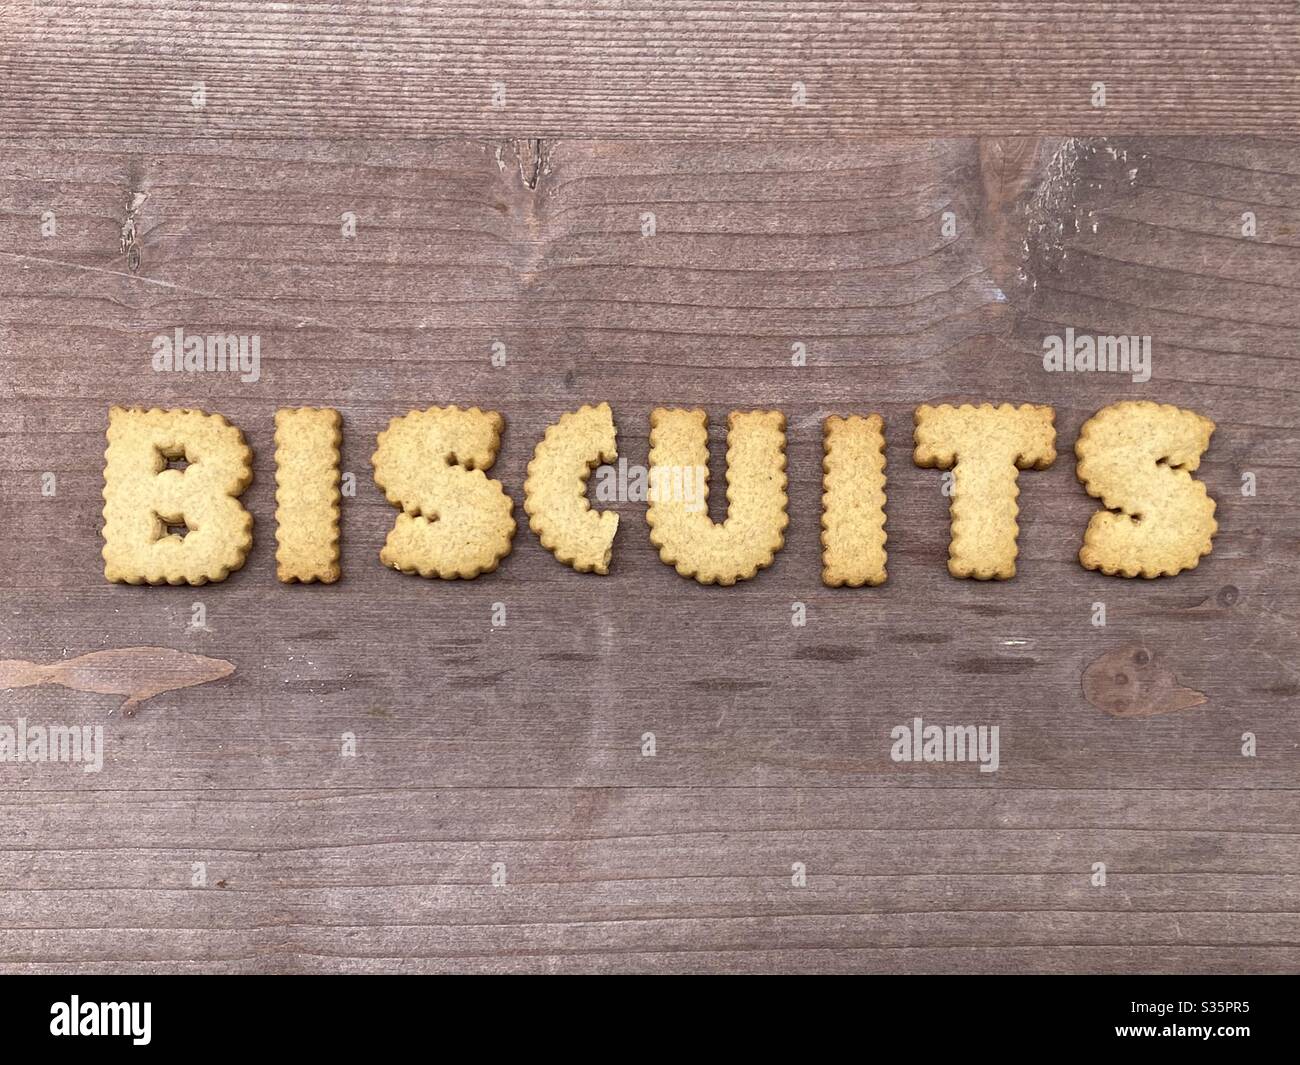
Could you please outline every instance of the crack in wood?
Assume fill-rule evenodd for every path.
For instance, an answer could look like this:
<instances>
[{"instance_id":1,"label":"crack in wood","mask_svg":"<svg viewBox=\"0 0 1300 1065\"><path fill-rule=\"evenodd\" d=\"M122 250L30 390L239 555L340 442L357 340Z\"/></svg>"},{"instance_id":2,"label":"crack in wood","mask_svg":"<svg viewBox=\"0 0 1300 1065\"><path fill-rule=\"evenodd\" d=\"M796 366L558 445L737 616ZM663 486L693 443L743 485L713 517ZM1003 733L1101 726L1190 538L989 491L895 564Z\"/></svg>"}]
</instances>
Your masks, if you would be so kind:
<instances>
[{"instance_id":1,"label":"crack in wood","mask_svg":"<svg viewBox=\"0 0 1300 1065\"><path fill-rule=\"evenodd\" d=\"M128 195L126 215L121 227L119 245L121 253L126 254L128 270L133 274L137 272L140 264L141 255L137 224L137 213L148 198L148 192L134 190Z\"/></svg>"},{"instance_id":2,"label":"crack in wood","mask_svg":"<svg viewBox=\"0 0 1300 1065\"><path fill-rule=\"evenodd\" d=\"M515 142L515 150L521 179L526 188L535 190L542 175L548 169L546 166L548 149L541 138L535 138Z\"/></svg>"}]
</instances>

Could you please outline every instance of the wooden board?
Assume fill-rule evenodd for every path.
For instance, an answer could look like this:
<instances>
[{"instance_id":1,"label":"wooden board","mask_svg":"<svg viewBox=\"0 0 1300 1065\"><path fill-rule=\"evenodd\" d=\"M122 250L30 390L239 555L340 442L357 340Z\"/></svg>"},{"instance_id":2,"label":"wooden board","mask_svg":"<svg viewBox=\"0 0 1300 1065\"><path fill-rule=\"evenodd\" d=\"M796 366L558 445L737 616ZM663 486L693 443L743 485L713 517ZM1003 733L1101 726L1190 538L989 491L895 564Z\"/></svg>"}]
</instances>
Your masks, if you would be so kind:
<instances>
[{"instance_id":1,"label":"wooden board","mask_svg":"<svg viewBox=\"0 0 1300 1065\"><path fill-rule=\"evenodd\" d=\"M243 140L49 135L0 146L0 657L47 663L102 649L157 645L233 663L233 676L151 698L132 717L109 713L121 699L48 685L0 691L0 721L104 725L104 769L0 763L0 967L6 971L953 971L1293 971L1300 962L1299 533L1296 355L1300 151L1293 142L1244 137L853 139L718 146L683 140ZM434 403L472 403L502 411L509 422L496 472L518 504L532 446L561 412L603 398L614 406L626 461L644 464L651 407L698 403L709 410L715 484L728 409L777 406L789 416L790 536L773 569L734 589L696 587L658 562L639 503L626 502L611 575L578 575L558 565L525 527L499 572L470 583L426 582L382 569L376 556L394 514L368 472L375 435L393 415ZM240 424L255 450L256 546L244 571L204 589L108 586L98 559L104 422L111 403L202 406ZM1219 505L1215 553L1177 579L1133 583L1083 571L1074 558L1093 504L1076 481L1071 452L1081 422L1107 402L1136 396L1197 408L1219 424L1200 473ZM939 474L910 462L911 414L917 403L957 399L1035 401L1056 407L1061 457L1051 469L1021 475L1020 575L1004 585L954 581L946 575L947 509ZM344 580L335 587L277 587L274 578L272 419L277 405L335 405L345 417L344 465L359 487L343 507ZM820 421L829 413L880 411L887 421L890 581L878 590L826 590L819 582ZM1080 677L1097 659L1140 646L1206 703L1175 714L1117 721L1087 702ZM1043 372L1041 340L1064 329L1153 336L1152 380ZM262 379L154 373L151 338L175 329L261 336ZM890 729L913 720L1000 726L1001 768L892 762ZM1258 235L1242 237L1242 212L1256 213ZM135 254L121 247L130 204Z\"/></svg>"},{"instance_id":2,"label":"wooden board","mask_svg":"<svg viewBox=\"0 0 1300 1065\"><path fill-rule=\"evenodd\" d=\"M414 0L404 3L286 3L93 0L71 6L23 0L0 11L0 131L72 134L343 136L691 137L708 141L766 136L822 138L857 134L1196 133L1300 133L1300 11L1292 0L1151 0L1139 3L1000 0L895 2L755 0Z\"/></svg>"}]
</instances>

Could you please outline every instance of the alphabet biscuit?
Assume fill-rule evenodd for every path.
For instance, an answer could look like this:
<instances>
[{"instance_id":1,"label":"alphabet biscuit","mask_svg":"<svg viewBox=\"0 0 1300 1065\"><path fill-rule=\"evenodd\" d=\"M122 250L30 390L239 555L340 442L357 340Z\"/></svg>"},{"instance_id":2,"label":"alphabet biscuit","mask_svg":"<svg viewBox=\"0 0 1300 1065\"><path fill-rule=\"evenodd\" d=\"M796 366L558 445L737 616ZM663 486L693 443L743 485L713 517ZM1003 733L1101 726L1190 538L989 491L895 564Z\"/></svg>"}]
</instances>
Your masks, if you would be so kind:
<instances>
[{"instance_id":1,"label":"alphabet biscuit","mask_svg":"<svg viewBox=\"0 0 1300 1065\"><path fill-rule=\"evenodd\" d=\"M878 585L886 581L885 482L885 443L881 416L826 417L824 424L822 544L823 582L829 587Z\"/></svg>"},{"instance_id":2,"label":"alphabet biscuit","mask_svg":"<svg viewBox=\"0 0 1300 1065\"><path fill-rule=\"evenodd\" d=\"M384 564L402 572L446 579L469 579L494 570L509 552L516 529L512 501L498 481L488 479L485 473L495 461L505 420L499 413L450 406L411 412L391 420L387 429L378 434L377 449L372 457L375 479L392 505L402 509L379 557Z\"/></svg>"},{"instance_id":3,"label":"alphabet biscuit","mask_svg":"<svg viewBox=\"0 0 1300 1065\"><path fill-rule=\"evenodd\" d=\"M785 418L780 411L731 412L728 421L727 479L728 518L721 524L713 523L707 514L708 472L707 414L702 410L656 408L651 414L649 503L647 513L651 541L665 564L674 566L679 574L706 584L732 585L739 580L749 579L771 564L784 543L784 530L788 524L786 487Z\"/></svg>"},{"instance_id":4,"label":"alphabet biscuit","mask_svg":"<svg viewBox=\"0 0 1300 1065\"><path fill-rule=\"evenodd\" d=\"M282 582L336 582L340 576L339 528L341 419L336 409L285 408L276 411L275 423L277 578Z\"/></svg>"},{"instance_id":5,"label":"alphabet biscuit","mask_svg":"<svg viewBox=\"0 0 1300 1065\"><path fill-rule=\"evenodd\" d=\"M114 406L109 413L103 496L105 576L109 581L136 584L200 585L221 580L242 566L252 545L253 517L236 499L252 481L251 452L240 431L220 415L189 409L130 409ZM185 534L169 533L168 526L186 526ZM168 468L176 459L188 463L184 468Z\"/></svg>"},{"instance_id":6,"label":"alphabet biscuit","mask_svg":"<svg viewBox=\"0 0 1300 1065\"><path fill-rule=\"evenodd\" d=\"M1214 517L1216 506L1202 482L1192 477L1216 427L1213 421L1192 411L1146 401L1123 401L1105 407L1084 424L1076 441L1077 475L1090 495L1099 498L1107 509L1097 511L1090 520L1078 558L1084 567L1116 576L1154 578L1197 567L1200 558L1210 553L1218 527Z\"/></svg>"},{"instance_id":7,"label":"alphabet biscuit","mask_svg":"<svg viewBox=\"0 0 1300 1065\"><path fill-rule=\"evenodd\" d=\"M1054 409L1045 406L1001 404L998 408L986 403L980 406L922 405L915 410L915 465L954 470L950 510L951 528L948 568L951 575L958 578L1007 579L1014 577L1018 530L1018 469L1047 469L1055 459Z\"/></svg>"},{"instance_id":8,"label":"alphabet biscuit","mask_svg":"<svg viewBox=\"0 0 1300 1065\"><path fill-rule=\"evenodd\" d=\"M612 511L595 512L586 496L586 482L595 466L617 460L616 431L608 402L595 406L586 405L575 412L565 413L558 422L547 428L526 471L524 510L530 517L530 527L557 559L580 572L608 573L619 516Z\"/></svg>"}]
</instances>

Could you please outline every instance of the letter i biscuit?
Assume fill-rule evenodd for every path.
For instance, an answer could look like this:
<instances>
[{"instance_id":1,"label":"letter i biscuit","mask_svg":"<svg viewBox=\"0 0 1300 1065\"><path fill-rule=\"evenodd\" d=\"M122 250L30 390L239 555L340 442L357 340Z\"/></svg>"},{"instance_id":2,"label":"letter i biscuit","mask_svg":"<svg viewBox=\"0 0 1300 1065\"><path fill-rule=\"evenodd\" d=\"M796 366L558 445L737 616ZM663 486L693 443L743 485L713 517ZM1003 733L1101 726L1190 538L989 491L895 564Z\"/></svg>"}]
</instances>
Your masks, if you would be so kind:
<instances>
[{"instance_id":1,"label":"letter i biscuit","mask_svg":"<svg viewBox=\"0 0 1300 1065\"><path fill-rule=\"evenodd\" d=\"M335 409L283 408L275 413L277 578L282 582L336 582L341 576L339 542L341 417Z\"/></svg>"},{"instance_id":2,"label":"letter i biscuit","mask_svg":"<svg viewBox=\"0 0 1300 1065\"><path fill-rule=\"evenodd\" d=\"M828 417L824 422L822 546L823 581L828 587L877 585L886 581L885 484L885 443L881 416Z\"/></svg>"}]
</instances>

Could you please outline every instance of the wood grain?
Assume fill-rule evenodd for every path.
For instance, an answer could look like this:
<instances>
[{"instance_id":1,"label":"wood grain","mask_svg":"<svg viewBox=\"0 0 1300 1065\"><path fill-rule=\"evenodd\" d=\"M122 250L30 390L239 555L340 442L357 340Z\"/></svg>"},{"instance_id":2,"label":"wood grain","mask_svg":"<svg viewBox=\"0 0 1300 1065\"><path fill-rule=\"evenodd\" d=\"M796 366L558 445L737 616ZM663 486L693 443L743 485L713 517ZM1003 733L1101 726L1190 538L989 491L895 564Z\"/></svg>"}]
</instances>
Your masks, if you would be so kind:
<instances>
[{"instance_id":1,"label":"wood grain","mask_svg":"<svg viewBox=\"0 0 1300 1065\"><path fill-rule=\"evenodd\" d=\"M0 156L0 657L47 663L103 648L162 646L235 663L231 677L149 699L132 719L106 715L120 699L48 686L0 692L0 720L106 725L104 769L0 763L0 967L8 971L1294 971L1300 960L1299 492L1296 369L1300 153L1293 142L1251 137L969 138L754 142L722 149L688 140L245 140L52 136L4 142ZM622 456L643 464L652 406L701 403L710 412L715 484L728 409L775 405L789 416L790 526L787 547L757 580L729 589L696 587L657 561L639 503L625 503L610 576L578 575L558 565L524 527L499 572L470 583L425 582L382 569L376 556L394 514L368 475L375 435L395 413L438 402L476 403L507 415L498 474L518 503L531 448L559 413L602 398L614 407ZM247 567L222 585L195 589L110 587L98 559L104 421L110 403L200 406L229 416L255 447L255 546ZM1070 451L1082 421L1109 401L1138 396L1194 407L1219 423L1200 473L1219 506L1215 553L1172 581L1124 581L1081 570L1074 557L1093 504L1076 481ZM1019 576L1004 585L953 581L946 575L947 509L938 474L910 463L911 412L918 403L962 399L1043 402L1056 407L1061 456L1050 470L1022 474ZM282 404L335 405L344 415L343 465L359 482L343 509L343 580L332 588L275 585L272 414ZM819 583L820 420L829 412L883 414L888 445L890 582L878 589L826 590ZM1090 663L1139 641L1206 704L1172 714L1116 720L1087 702L1081 680ZM1041 338L1064 328L1153 335L1153 380L1043 373ZM176 328L262 336L262 380L154 373L150 338ZM889 729L919 715L928 722L999 725L1001 769L891 762ZM130 204L136 266L121 243ZM192 862L206 862L207 888L191 887ZM207 606L207 630L190 627L193 603ZM807 604L807 627L790 626L793 602ZM1258 236L1240 235L1245 210L1257 213ZM340 757L343 733L356 735L358 757ZM808 366L789 364L794 342L807 344ZM1107 886L1090 886L1094 862L1107 863ZM357 214L356 239L341 236L343 213Z\"/></svg>"},{"instance_id":2,"label":"wood grain","mask_svg":"<svg viewBox=\"0 0 1300 1065\"><path fill-rule=\"evenodd\" d=\"M312 136L694 137L703 138L1060 133L1300 133L1300 11L1292 0L1147 0L1143 2L847 2L512 0L256 4L252 2L51 3L26 0L0 10L0 129L17 133ZM1092 103L1096 82L1105 84L1105 107ZM203 107L191 102L202 84Z\"/></svg>"}]
</instances>

